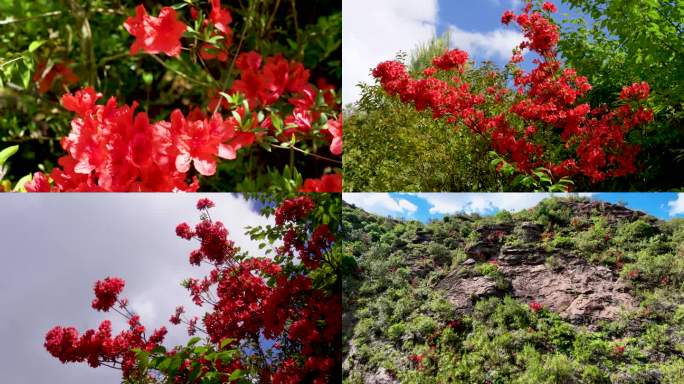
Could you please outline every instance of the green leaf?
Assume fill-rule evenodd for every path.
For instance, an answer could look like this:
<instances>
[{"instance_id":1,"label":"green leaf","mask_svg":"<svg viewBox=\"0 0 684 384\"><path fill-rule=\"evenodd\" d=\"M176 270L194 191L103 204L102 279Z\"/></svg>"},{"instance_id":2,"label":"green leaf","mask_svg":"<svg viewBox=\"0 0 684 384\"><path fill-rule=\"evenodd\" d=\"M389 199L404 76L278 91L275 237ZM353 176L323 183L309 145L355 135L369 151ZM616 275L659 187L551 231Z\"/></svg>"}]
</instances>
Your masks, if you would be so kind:
<instances>
[{"instance_id":1,"label":"green leaf","mask_svg":"<svg viewBox=\"0 0 684 384\"><path fill-rule=\"evenodd\" d=\"M29 45L28 50L31 54L46 42L42 40L36 40L38 41L34 41Z\"/></svg>"},{"instance_id":2,"label":"green leaf","mask_svg":"<svg viewBox=\"0 0 684 384\"><path fill-rule=\"evenodd\" d=\"M8 158L15 154L18 150L19 146L18 145L14 145L6 148L1 151L0 152L0 167L4 165Z\"/></svg>"},{"instance_id":3,"label":"green leaf","mask_svg":"<svg viewBox=\"0 0 684 384\"><path fill-rule=\"evenodd\" d=\"M27 174L18 181L17 182L13 190L15 192L26 192L25 185L28 182L32 180L32 174Z\"/></svg>"},{"instance_id":4,"label":"green leaf","mask_svg":"<svg viewBox=\"0 0 684 384\"><path fill-rule=\"evenodd\" d=\"M226 347L226 346L236 340L234 339L225 339L221 340L220 348L222 349Z\"/></svg>"},{"instance_id":5,"label":"green leaf","mask_svg":"<svg viewBox=\"0 0 684 384\"><path fill-rule=\"evenodd\" d=\"M233 371L229 377L229 381L233 381L243 377L244 376L244 372L239 369L238 369L234 371Z\"/></svg>"},{"instance_id":6,"label":"green leaf","mask_svg":"<svg viewBox=\"0 0 684 384\"><path fill-rule=\"evenodd\" d=\"M201 340L201 338L199 337L193 337L187 342L187 346L193 346Z\"/></svg>"},{"instance_id":7,"label":"green leaf","mask_svg":"<svg viewBox=\"0 0 684 384\"><path fill-rule=\"evenodd\" d=\"M26 90L29 87L31 78L31 72L28 67L25 70L21 72L22 85L23 85Z\"/></svg>"}]
</instances>

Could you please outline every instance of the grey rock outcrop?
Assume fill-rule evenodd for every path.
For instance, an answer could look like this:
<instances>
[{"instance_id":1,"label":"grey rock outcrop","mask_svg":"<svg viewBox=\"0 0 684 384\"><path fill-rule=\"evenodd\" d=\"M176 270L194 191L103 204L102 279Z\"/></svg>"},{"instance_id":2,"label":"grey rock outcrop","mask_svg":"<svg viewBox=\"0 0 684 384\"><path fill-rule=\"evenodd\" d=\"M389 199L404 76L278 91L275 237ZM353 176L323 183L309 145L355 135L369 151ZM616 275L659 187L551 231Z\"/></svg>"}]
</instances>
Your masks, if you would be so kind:
<instances>
[{"instance_id":1,"label":"grey rock outcrop","mask_svg":"<svg viewBox=\"0 0 684 384\"><path fill-rule=\"evenodd\" d=\"M480 299L496 295L501 294L497 288L496 283L491 277L486 276L464 277L459 276L460 274L454 271L437 284L436 288L445 290L447 298L454 307L456 312L467 312L471 311L475 302Z\"/></svg>"},{"instance_id":2,"label":"grey rock outcrop","mask_svg":"<svg viewBox=\"0 0 684 384\"><path fill-rule=\"evenodd\" d=\"M630 310L636 308L638 304L635 298L629 293L628 288L615 272L607 267L590 264L582 258L559 251L550 254L540 248L526 248L502 247L497 259L498 269L510 283L510 290L502 293L493 278L486 276L474 276L465 274L460 270L453 271L437 284L436 288L444 290L448 299L454 306L455 312L469 312L477 300L487 297L508 294L523 301L535 301L556 312L563 318L577 324L585 324L592 328L601 320L614 320L623 309ZM555 259L555 266L547 265L546 259L552 255Z\"/></svg>"}]
</instances>

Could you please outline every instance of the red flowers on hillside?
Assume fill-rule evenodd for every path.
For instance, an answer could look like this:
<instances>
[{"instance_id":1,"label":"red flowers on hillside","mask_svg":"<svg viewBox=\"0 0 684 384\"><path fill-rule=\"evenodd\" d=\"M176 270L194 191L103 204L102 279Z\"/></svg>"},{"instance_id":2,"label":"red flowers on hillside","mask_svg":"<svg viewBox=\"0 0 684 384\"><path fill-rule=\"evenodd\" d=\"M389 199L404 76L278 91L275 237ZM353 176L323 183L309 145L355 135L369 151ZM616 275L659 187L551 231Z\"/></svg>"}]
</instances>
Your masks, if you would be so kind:
<instances>
[{"instance_id":1,"label":"red flowers on hillside","mask_svg":"<svg viewBox=\"0 0 684 384\"><path fill-rule=\"evenodd\" d=\"M537 312L538 312L544 308L543 304L536 302L530 302L528 305L530 309L531 310L536 313Z\"/></svg>"},{"instance_id":2,"label":"red flowers on hillside","mask_svg":"<svg viewBox=\"0 0 684 384\"><path fill-rule=\"evenodd\" d=\"M531 175L543 166L555 180L565 177L585 176L592 183L636 172L635 159L640 147L627 142L627 135L632 129L653 120L652 110L635 104L647 99L649 94L648 83L634 84L624 88L620 99L634 102L611 110L604 105L593 108L582 100L591 88L586 77L577 75L573 69L563 67L556 57L559 34L558 27L542 13L531 9L533 4L529 3L520 15L507 10L500 21L505 24L516 22L526 38L514 52L510 65L517 94L512 97L504 82L491 81L486 92L478 92L459 75L468 58L466 52L455 49L433 59L433 66L426 70L421 78L412 78L402 63L394 61L380 63L372 72L388 94L398 96L402 102L413 104L418 111L430 109L434 118L444 118L457 128L464 127L487 142L494 151L518 172ZM522 49L528 49L540 55L542 60L535 60L537 67L528 73L514 65L523 60ZM442 72L457 68L457 73L447 81L443 80ZM503 113L497 109L505 99L513 104ZM545 11L556 12L555 6L547 2L542 6Z\"/></svg>"},{"instance_id":3,"label":"red flowers on hillside","mask_svg":"<svg viewBox=\"0 0 684 384\"><path fill-rule=\"evenodd\" d=\"M136 13L135 17L129 17L123 25L129 33L137 38L130 49L130 54L134 55L140 51L151 54L164 53L169 56L176 56L180 55L181 47L180 40L187 27L184 23L177 20L176 11L170 7L163 7L160 12L158 17L153 17L148 15L144 5L141 4L136 7Z\"/></svg>"}]
</instances>

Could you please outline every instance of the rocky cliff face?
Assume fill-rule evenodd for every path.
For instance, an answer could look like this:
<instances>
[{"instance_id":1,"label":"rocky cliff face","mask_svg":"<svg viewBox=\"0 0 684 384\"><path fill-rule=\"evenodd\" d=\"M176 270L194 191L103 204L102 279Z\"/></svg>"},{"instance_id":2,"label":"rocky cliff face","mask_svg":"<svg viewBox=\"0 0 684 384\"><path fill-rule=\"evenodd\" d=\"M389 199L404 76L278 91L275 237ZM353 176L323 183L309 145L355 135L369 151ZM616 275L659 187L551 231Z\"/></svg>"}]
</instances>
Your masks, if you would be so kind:
<instances>
[{"instance_id":1,"label":"rocky cliff face","mask_svg":"<svg viewBox=\"0 0 684 384\"><path fill-rule=\"evenodd\" d=\"M549 252L538 248L523 248L502 246L490 262L495 263L507 284L503 284L490 276L472 276L472 267L477 264L473 258L466 259L462 265L436 284L436 288L444 290L448 299L458 313L469 313L477 301L486 297L510 295L526 302L536 302L556 312L574 324L584 324L592 328L600 320L614 320L621 310L633 310L637 305L636 299L630 294L625 282L620 279L616 272L607 267L592 265L581 258L561 250ZM554 261L553 266L545 262L552 257Z\"/></svg>"},{"instance_id":2,"label":"rocky cliff face","mask_svg":"<svg viewBox=\"0 0 684 384\"><path fill-rule=\"evenodd\" d=\"M616 272L608 267L589 263L584 258L562 249L545 249L538 246L543 230L543 225L529 222L515 224L493 224L480 226L474 230L480 235L477 242L465 248L465 253L470 257L434 286L444 291L458 313L466 313L472 310L474 303L486 297L510 295L526 302L536 302L549 308L574 324L584 324L592 327L600 320L614 320L621 310L633 310L638 304ZM593 202L576 204L571 208L579 215L590 215L598 210L616 222L620 220L634 220L643 214L615 205ZM487 262L496 267L503 281L490 276L478 276L474 269L478 262ZM511 234L516 229L523 244L515 246L502 244L501 238Z\"/></svg>"}]
</instances>

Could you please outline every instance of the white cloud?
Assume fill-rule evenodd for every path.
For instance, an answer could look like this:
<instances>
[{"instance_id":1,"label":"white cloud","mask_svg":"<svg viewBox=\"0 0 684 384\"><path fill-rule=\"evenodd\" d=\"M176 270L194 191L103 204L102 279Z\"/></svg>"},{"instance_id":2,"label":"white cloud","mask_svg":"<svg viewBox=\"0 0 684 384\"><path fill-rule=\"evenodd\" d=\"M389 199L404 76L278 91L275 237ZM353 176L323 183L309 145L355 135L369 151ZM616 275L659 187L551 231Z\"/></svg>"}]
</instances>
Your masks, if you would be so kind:
<instances>
[{"instance_id":1,"label":"white cloud","mask_svg":"<svg viewBox=\"0 0 684 384\"><path fill-rule=\"evenodd\" d=\"M670 216L674 216L678 214L684 214L684 193L678 193L677 198L676 200L669 201L667 204L669 208L669 214Z\"/></svg>"},{"instance_id":2,"label":"white cloud","mask_svg":"<svg viewBox=\"0 0 684 384\"><path fill-rule=\"evenodd\" d=\"M360 82L371 83L370 71L380 62L393 59L398 52L411 50L418 43L427 41L435 35L438 5L436 0L343 0L343 19L347 22L343 24L343 100L344 105L356 101L359 96L359 89L356 85Z\"/></svg>"},{"instance_id":3,"label":"white cloud","mask_svg":"<svg viewBox=\"0 0 684 384\"><path fill-rule=\"evenodd\" d=\"M348 203L352 204L365 210L371 212L378 214L391 214L395 215L412 214L416 212L418 206L404 199L395 199L388 193L343 193L343 200Z\"/></svg>"},{"instance_id":4,"label":"white cloud","mask_svg":"<svg viewBox=\"0 0 684 384\"><path fill-rule=\"evenodd\" d=\"M414 204L405 199L401 199L398 203L401 208L410 213L415 213L418 207Z\"/></svg>"},{"instance_id":5,"label":"white cloud","mask_svg":"<svg viewBox=\"0 0 684 384\"><path fill-rule=\"evenodd\" d=\"M471 57L477 56L481 59L496 59L507 60L511 58L513 48L521 43L523 39L523 35L517 31L501 28L486 32L471 32L463 30L454 25L450 25L449 29L452 46L467 51Z\"/></svg>"},{"instance_id":6,"label":"white cloud","mask_svg":"<svg viewBox=\"0 0 684 384\"><path fill-rule=\"evenodd\" d=\"M548 193L426 193L414 195L425 200L432 207L428 210L430 214L452 214L457 212L486 214L499 210L506 210L511 212L515 212L533 207L544 199L552 195ZM584 193L579 196L591 197L591 193Z\"/></svg>"}]
</instances>

